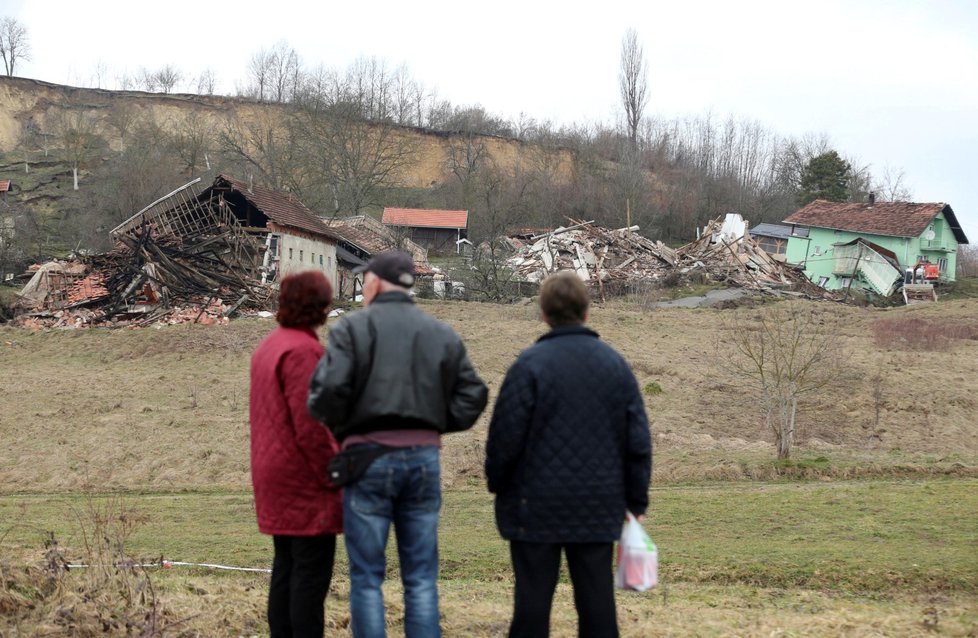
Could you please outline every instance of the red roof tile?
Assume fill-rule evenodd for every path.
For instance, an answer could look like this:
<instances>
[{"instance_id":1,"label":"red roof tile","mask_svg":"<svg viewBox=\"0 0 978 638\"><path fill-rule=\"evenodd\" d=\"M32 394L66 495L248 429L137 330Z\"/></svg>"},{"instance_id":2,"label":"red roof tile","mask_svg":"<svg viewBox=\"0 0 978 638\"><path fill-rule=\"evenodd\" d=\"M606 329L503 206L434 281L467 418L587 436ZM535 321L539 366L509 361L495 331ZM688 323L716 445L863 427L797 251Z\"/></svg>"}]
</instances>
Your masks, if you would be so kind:
<instances>
[{"instance_id":1,"label":"red roof tile","mask_svg":"<svg viewBox=\"0 0 978 638\"><path fill-rule=\"evenodd\" d=\"M0 192L5 192L9 190L10 184L10 180L0 180Z\"/></svg>"},{"instance_id":2,"label":"red roof tile","mask_svg":"<svg viewBox=\"0 0 978 638\"><path fill-rule=\"evenodd\" d=\"M386 225L415 227L446 228L456 229L461 228L467 228L468 211L461 210L412 209L408 208L384 208L382 222Z\"/></svg>"},{"instance_id":3,"label":"red roof tile","mask_svg":"<svg viewBox=\"0 0 978 638\"><path fill-rule=\"evenodd\" d=\"M784 223L879 235L905 237L919 237L939 213L944 212L945 218L951 226L959 243L968 243L949 205L942 203L887 202L867 203L832 202L824 200L815 200L785 219Z\"/></svg>"},{"instance_id":4,"label":"red roof tile","mask_svg":"<svg viewBox=\"0 0 978 638\"><path fill-rule=\"evenodd\" d=\"M328 229L324 221L316 215L292 195L261 186L256 185L251 187L246 183L226 175L220 175L215 181L215 186L220 186L222 182L241 194L248 201L274 222L283 226L289 226L326 237L334 241L338 238Z\"/></svg>"}]
</instances>

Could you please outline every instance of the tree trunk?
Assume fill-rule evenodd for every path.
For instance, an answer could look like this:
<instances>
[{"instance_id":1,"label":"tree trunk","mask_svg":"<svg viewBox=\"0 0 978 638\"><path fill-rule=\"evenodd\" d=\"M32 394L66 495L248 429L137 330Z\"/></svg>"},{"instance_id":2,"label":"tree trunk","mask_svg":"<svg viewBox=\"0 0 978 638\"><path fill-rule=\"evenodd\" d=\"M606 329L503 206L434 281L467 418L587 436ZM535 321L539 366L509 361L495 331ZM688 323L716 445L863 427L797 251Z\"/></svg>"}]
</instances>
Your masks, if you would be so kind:
<instances>
[{"instance_id":1,"label":"tree trunk","mask_svg":"<svg viewBox=\"0 0 978 638\"><path fill-rule=\"evenodd\" d=\"M78 170L77 166L73 168L73 190L79 190Z\"/></svg>"},{"instance_id":2,"label":"tree trunk","mask_svg":"<svg viewBox=\"0 0 978 638\"><path fill-rule=\"evenodd\" d=\"M782 430L778 447L778 459L789 459L793 444L796 412L797 408L797 398L793 397L787 401L787 405L782 406Z\"/></svg>"}]
</instances>

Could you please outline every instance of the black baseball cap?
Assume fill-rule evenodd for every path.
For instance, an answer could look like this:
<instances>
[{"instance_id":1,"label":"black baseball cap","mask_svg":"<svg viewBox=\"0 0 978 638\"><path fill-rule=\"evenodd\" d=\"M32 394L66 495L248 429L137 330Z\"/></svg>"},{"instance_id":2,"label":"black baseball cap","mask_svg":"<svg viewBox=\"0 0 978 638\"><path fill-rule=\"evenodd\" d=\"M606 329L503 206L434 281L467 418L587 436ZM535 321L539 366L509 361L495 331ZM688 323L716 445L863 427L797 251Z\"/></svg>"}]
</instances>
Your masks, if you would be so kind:
<instances>
[{"instance_id":1,"label":"black baseball cap","mask_svg":"<svg viewBox=\"0 0 978 638\"><path fill-rule=\"evenodd\" d=\"M415 273L413 259L405 253L398 251L386 251L377 254L365 265L359 266L353 269L353 273L371 272L382 279L396 285L409 288L415 284Z\"/></svg>"}]
</instances>

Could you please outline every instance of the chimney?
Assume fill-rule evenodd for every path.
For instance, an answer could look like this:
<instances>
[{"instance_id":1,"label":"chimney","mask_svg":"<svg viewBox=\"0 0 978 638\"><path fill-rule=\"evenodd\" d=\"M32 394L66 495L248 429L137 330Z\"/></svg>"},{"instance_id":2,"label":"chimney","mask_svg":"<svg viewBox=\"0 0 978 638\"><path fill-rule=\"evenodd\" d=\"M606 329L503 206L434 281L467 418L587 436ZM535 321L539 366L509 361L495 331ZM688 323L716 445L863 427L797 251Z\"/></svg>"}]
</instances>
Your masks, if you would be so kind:
<instances>
[{"instance_id":1,"label":"chimney","mask_svg":"<svg viewBox=\"0 0 978 638\"><path fill-rule=\"evenodd\" d=\"M248 190L249 192L253 192L253 174L249 174L249 183Z\"/></svg>"},{"instance_id":2,"label":"chimney","mask_svg":"<svg viewBox=\"0 0 978 638\"><path fill-rule=\"evenodd\" d=\"M874 192L870 192L868 197L869 205L872 206L874 205L876 197Z\"/></svg>"}]
</instances>

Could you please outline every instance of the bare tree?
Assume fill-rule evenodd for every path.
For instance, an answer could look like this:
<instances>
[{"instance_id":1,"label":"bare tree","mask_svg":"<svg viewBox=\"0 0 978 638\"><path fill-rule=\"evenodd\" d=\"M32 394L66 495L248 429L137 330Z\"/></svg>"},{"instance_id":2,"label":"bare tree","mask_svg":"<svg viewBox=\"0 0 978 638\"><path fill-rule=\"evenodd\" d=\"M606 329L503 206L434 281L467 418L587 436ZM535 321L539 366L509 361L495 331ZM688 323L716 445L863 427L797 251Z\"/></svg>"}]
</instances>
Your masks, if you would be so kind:
<instances>
[{"instance_id":1,"label":"bare tree","mask_svg":"<svg viewBox=\"0 0 978 638\"><path fill-rule=\"evenodd\" d=\"M146 113L131 125L127 138L125 155L114 155L94 170L86 188L79 191L72 210L65 217L62 229L65 243L96 251L107 250L112 247L108 231L148 204L188 180L177 169L179 160L168 142L168 126L154 119L152 113Z\"/></svg>"},{"instance_id":2,"label":"bare tree","mask_svg":"<svg viewBox=\"0 0 978 638\"><path fill-rule=\"evenodd\" d=\"M305 110L300 117L301 139L305 165L320 183L325 184L332 199L332 210L356 216L368 205L379 203L378 195L382 190L395 184L401 170L412 161L415 155L415 143L400 129L390 122L372 122L365 120L356 104L339 104L324 110Z\"/></svg>"},{"instance_id":3,"label":"bare tree","mask_svg":"<svg viewBox=\"0 0 978 638\"><path fill-rule=\"evenodd\" d=\"M402 64L396 70L392 81L393 87L393 100L392 113L396 122L401 125L411 125L413 112L412 103L412 97L416 90L416 81L411 78L409 71L406 65Z\"/></svg>"},{"instance_id":4,"label":"bare tree","mask_svg":"<svg viewBox=\"0 0 978 638\"><path fill-rule=\"evenodd\" d=\"M276 189L286 188L298 194L304 183L304 171L301 165L300 144L297 134L298 126L294 119L284 117L281 112L266 110L246 119L228 118L216 139L226 157L239 168L255 175L259 182Z\"/></svg>"},{"instance_id":5,"label":"bare tree","mask_svg":"<svg viewBox=\"0 0 978 638\"><path fill-rule=\"evenodd\" d=\"M125 154L127 137L137 121L138 116L136 111L131 104L123 101L115 101L106 114L105 119L106 123L118 133L120 153Z\"/></svg>"},{"instance_id":6,"label":"bare tree","mask_svg":"<svg viewBox=\"0 0 978 638\"><path fill-rule=\"evenodd\" d=\"M139 83L144 90L148 92L161 92L166 94L170 93L182 78L182 74L173 66L168 64L158 69L152 70L141 68L139 76Z\"/></svg>"},{"instance_id":7,"label":"bare tree","mask_svg":"<svg viewBox=\"0 0 978 638\"><path fill-rule=\"evenodd\" d=\"M270 93L272 81L271 77L274 60L274 53L265 49L261 49L252 56L248 63L247 74L249 84L245 91L246 94L256 99L260 102L264 102Z\"/></svg>"},{"instance_id":8,"label":"bare tree","mask_svg":"<svg viewBox=\"0 0 978 638\"><path fill-rule=\"evenodd\" d=\"M172 131L171 138L171 143L184 168L186 169L189 176L194 176L202 164L207 164L209 169L208 152L212 144L211 123L197 111L191 111L170 127Z\"/></svg>"},{"instance_id":9,"label":"bare tree","mask_svg":"<svg viewBox=\"0 0 978 638\"><path fill-rule=\"evenodd\" d=\"M126 72L124 72L116 76L116 82L118 90L125 91L136 89L140 82L133 76Z\"/></svg>"},{"instance_id":10,"label":"bare tree","mask_svg":"<svg viewBox=\"0 0 978 638\"><path fill-rule=\"evenodd\" d=\"M963 245L959 247L956 258L956 268L958 277L978 277L978 245Z\"/></svg>"},{"instance_id":11,"label":"bare tree","mask_svg":"<svg viewBox=\"0 0 978 638\"><path fill-rule=\"evenodd\" d=\"M487 161L489 153L482 136L471 132L464 132L449 136L446 152L448 168L457 179L462 189L462 197L463 205L467 210L473 208L475 192L475 178Z\"/></svg>"},{"instance_id":12,"label":"bare tree","mask_svg":"<svg viewBox=\"0 0 978 638\"><path fill-rule=\"evenodd\" d=\"M93 78L97 89L101 89L108 72L108 66L105 61L100 59L95 64L93 68Z\"/></svg>"},{"instance_id":13,"label":"bare tree","mask_svg":"<svg viewBox=\"0 0 978 638\"><path fill-rule=\"evenodd\" d=\"M640 124L647 101L647 70L644 58L644 52L635 29L629 28L622 40L619 76L619 86L622 103L625 111L627 131L633 146L637 144L637 137Z\"/></svg>"},{"instance_id":14,"label":"bare tree","mask_svg":"<svg viewBox=\"0 0 978 638\"><path fill-rule=\"evenodd\" d=\"M79 110L65 109L60 118L57 135L61 146L61 151L64 161L72 168L73 182L73 188L76 192L79 188L79 170L85 167L97 157L100 150L104 144L104 140L98 135L96 123L89 114Z\"/></svg>"},{"instance_id":15,"label":"bare tree","mask_svg":"<svg viewBox=\"0 0 978 638\"><path fill-rule=\"evenodd\" d=\"M154 75L156 79L156 84L163 93L167 94L171 93L176 86L182 79L182 73L174 66L168 64L155 71Z\"/></svg>"},{"instance_id":16,"label":"bare tree","mask_svg":"<svg viewBox=\"0 0 978 638\"><path fill-rule=\"evenodd\" d=\"M888 165L884 167L882 174L878 176L874 176L872 190L875 194L877 201L888 202L907 201L911 201L913 196L910 187L906 184L904 171Z\"/></svg>"},{"instance_id":17,"label":"bare tree","mask_svg":"<svg viewBox=\"0 0 978 638\"><path fill-rule=\"evenodd\" d=\"M765 421L774 433L778 459L789 459L795 439L797 410L800 398L823 388L839 378L841 362L839 343L832 337L832 324L803 302L782 302L759 311L751 317L739 315L740 319L729 322L718 345L718 359L722 368L733 380L754 390L764 411Z\"/></svg>"},{"instance_id":18,"label":"bare tree","mask_svg":"<svg viewBox=\"0 0 978 638\"><path fill-rule=\"evenodd\" d=\"M268 78L270 83L271 99L280 103L294 101L301 86L301 65L297 52L287 44L286 40L280 40L269 52L267 59L269 70Z\"/></svg>"},{"instance_id":19,"label":"bare tree","mask_svg":"<svg viewBox=\"0 0 978 638\"><path fill-rule=\"evenodd\" d=\"M198 95L213 95L216 93L217 77L216 72L210 68L206 68L198 77L196 87L196 91Z\"/></svg>"},{"instance_id":20,"label":"bare tree","mask_svg":"<svg viewBox=\"0 0 978 638\"><path fill-rule=\"evenodd\" d=\"M8 16L0 20L0 54L4 62L6 74L10 77L14 75L17 62L21 60L30 60L31 50L29 37L26 27L14 18Z\"/></svg>"}]
</instances>

